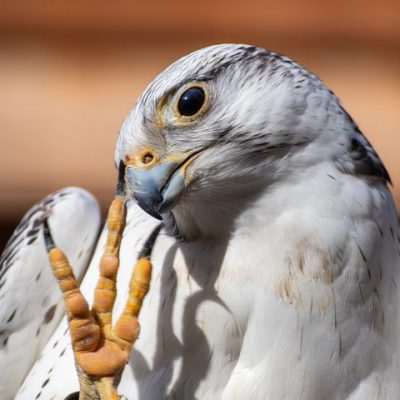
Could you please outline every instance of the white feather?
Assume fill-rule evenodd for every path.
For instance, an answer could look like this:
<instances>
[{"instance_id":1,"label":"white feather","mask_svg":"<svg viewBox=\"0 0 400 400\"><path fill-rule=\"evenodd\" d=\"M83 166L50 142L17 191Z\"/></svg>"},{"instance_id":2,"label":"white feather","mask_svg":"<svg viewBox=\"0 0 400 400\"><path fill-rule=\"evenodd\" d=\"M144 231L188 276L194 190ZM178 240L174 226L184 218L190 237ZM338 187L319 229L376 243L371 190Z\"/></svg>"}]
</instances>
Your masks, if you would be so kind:
<instances>
[{"instance_id":1,"label":"white feather","mask_svg":"<svg viewBox=\"0 0 400 400\"><path fill-rule=\"evenodd\" d=\"M76 276L81 279L90 259L97 236L100 223L99 209L96 200L87 192L77 188L68 188L51 195L36 205L21 223L3 254L0 272L1 276L0 303L0 398L4 400L13 399L23 380L49 339L54 330L59 323L63 313L61 294L50 267L42 233L43 219L47 217L57 245L62 246L73 264Z\"/></svg>"}]
</instances>

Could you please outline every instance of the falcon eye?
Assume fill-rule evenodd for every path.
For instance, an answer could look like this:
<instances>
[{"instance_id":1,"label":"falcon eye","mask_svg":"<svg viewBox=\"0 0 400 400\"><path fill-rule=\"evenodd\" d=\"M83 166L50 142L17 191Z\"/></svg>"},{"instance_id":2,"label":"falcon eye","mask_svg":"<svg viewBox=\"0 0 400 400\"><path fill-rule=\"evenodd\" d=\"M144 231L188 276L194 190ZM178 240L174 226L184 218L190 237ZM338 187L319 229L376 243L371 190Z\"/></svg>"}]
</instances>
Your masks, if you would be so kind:
<instances>
[{"instance_id":1,"label":"falcon eye","mask_svg":"<svg viewBox=\"0 0 400 400\"><path fill-rule=\"evenodd\" d=\"M196 114L202 107L205 101L205 94L203 89L199 87L192 87L185 91L181 96L178 102L177 106L179 113L183 116L192 116Z\"/></svg>"}]
</instances>

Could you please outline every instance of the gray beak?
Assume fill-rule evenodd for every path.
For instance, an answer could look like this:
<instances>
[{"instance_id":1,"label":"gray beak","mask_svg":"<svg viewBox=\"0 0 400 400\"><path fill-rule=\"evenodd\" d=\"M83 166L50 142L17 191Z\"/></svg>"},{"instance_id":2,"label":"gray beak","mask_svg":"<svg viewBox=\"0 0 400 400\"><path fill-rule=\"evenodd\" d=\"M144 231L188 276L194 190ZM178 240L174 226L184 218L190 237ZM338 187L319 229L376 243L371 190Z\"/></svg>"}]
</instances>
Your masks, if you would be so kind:
<instances>
[{"instance_id":1,"label":"gray beak","mask_svg":"<svg viewBox=\"0 0 400 400\"><path fill-rule=\"evenodd\" d=\"M180 196L185 188L185 173L184 162L171 161L160 163L149 169L139 169L132 165L128 165L126 171L127 192L137 203L143 210L155 218L161 220L162 218L161 214L165 213L173 209L179 200Z\"/></svg>"}]
</instances>

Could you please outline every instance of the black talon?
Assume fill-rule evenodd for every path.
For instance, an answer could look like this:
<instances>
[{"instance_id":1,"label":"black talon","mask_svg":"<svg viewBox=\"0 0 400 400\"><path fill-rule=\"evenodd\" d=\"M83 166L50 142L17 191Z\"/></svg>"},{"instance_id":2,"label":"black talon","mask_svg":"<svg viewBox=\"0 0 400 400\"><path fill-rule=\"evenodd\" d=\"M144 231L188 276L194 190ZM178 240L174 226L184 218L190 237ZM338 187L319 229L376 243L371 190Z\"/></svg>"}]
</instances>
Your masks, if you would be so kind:
<instances>
[{"instance_id":1,"label":"black talon","mask_svg":"<svg viewBox=\"0 0 400 400\"><path fill-rule=\"evenodd\" d=\"M49 251L51 250L56 247L56 246L52 237L51 234L47 219L46 217L43 222L43 232L45 244L47 252L51 252Z\"/></svg>"},{"instance_id":2,"label":"black talon","mask_svg":"<svg viewBox=\"0 0 400 400\"><path fill-rule=\"evenodd\" d=\"M145 242L139 254L138 259L140 259L146 257L150 257L152 251L156 240L161 229L163 225L164 224L158 224L153 230L148 238Z\"/></svg>"},{"instance_id":3,"label":"black talon","mask_svg":"<svg viewBox=\"0 0 400 400\"><path fill-rule=\"evenodd\" d=\"M118 170L118 181L116 191L116 196L125 197L125 166L122 160L120 162Z\"/></svg>"},{"instance_id":4,"label":"black talon","mask_svg":"<svg viewBox=\"0 0 400 400\"><path fill-rule=\"evenodd\" d=\"M75 392L70 394L63 400L79 400L79 396L80 392Z\"/></svg>"}]
</instances>

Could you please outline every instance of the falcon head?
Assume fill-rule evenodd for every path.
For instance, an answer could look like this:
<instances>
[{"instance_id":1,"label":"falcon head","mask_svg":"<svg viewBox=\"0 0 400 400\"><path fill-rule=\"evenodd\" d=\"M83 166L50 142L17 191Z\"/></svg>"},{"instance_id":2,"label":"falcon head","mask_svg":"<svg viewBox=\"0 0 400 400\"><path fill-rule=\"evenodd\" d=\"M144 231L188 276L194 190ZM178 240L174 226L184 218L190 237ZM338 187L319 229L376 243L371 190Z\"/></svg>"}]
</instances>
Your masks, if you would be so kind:
<instances>
[{"instance_id":1,"label":"falcon head","mask_svg":"<svg viewBox=\"0 0 400 400\"><path fill-rule=\"evenodd\" d=\"M355 152L372 158L371 168L380 169L379 159L334 95L313 75L288 58L254 46L228 44L212 46L192 53L171 65L150 84L126 119L120 131L115 154L116 164L125 166L127 191L142 209L154 217L166 221L172 216L177 229L183 236L193 237L199 234L213 235L233 222L249 202L255 202L263 194L285 184L295 176L327 162L333 162L344 171L356 173Z\"/></svg>"}]
</instances>

